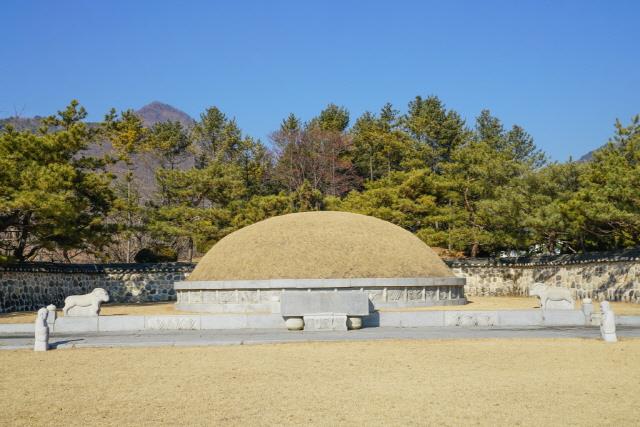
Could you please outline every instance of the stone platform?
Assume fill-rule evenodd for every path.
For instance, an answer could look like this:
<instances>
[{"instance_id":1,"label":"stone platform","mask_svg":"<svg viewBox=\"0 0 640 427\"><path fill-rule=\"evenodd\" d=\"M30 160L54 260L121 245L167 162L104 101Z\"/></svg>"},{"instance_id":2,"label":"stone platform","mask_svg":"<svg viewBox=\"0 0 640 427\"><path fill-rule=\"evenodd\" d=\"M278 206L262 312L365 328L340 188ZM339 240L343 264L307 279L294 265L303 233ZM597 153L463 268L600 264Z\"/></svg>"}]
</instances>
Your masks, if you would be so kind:
<instances>
[{"instance_id":1,"label":"stone platform","mask_svg":"<svg viewBox=\"0 0 640 427\"><path fill-rule=\"evenodd\" d=\"M454 277L431 278L427 277L417 278L363 278L341 279L284 279L262 280L206 281L181 281L174 284L177 297L176 309L186 311L220 313L280 313L280 302L282 293L290 291L327 292L361 291L368 295L371 311L381 308L399 308L444 305L461 305L466 304L464 288L467 279Z\"/></svg>"}]
</instances>

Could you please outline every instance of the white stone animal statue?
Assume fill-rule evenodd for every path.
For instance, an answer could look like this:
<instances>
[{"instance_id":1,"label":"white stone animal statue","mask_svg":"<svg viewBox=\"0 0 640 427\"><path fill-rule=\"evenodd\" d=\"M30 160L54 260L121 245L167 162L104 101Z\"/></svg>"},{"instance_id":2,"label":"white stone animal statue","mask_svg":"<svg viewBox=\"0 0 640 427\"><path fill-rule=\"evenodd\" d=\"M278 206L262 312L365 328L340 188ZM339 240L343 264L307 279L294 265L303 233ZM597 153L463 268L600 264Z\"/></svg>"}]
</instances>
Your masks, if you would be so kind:
<instances>
[{"instance_id":1,"label":"white stone animal statue","mask_svg":"<svg viewBox=\"0 0 640 427\"><path fill-rule=\"evenodd\" d=\"M65 304L63 308L63 312L65 316L99 316L100 308L101 303L109 301L109 294L102 288L95 288L91 293L83 295L74 295L70 296L65 299Z\"/></svg>"},{"instance_id":2,"label":"white stone animal statue","mask_svg":"<svg viewBox=\"0 0 640 427\"><path fill-rule=\"evenodd\" d=\"M40 308L37 313L35 324L35 334L34 351L47 351L49 348L48 340L49 338L49 330L47 320L48 314L48 310L45 308Z\"/></svg>"},{"instance_id":3,"label":"white stone animal statue","mask_svg":"<svg viewBox=\"0 0 640 427\"><path fill-rule=\"evenodd\" d=\"M600 304L602 315L601 325L600 328L602 339L606 342L617 342L616 328L615 321L615 317L614 313L611 308L608 301L602 301Z\"/></svg>"},{"instance_id":4,"label":"white stone animal statue","mask_svg":"<svg viewBox=\"0 0 640 427\"><path fill-rule=\"evenodd\" d=\"M567 288L552 287L539 283L534 283L529 289L529 295L538 297L540 301L541 309L574 309L575 302L571 294L571 291Z\"/></svg>"}]
</instances>

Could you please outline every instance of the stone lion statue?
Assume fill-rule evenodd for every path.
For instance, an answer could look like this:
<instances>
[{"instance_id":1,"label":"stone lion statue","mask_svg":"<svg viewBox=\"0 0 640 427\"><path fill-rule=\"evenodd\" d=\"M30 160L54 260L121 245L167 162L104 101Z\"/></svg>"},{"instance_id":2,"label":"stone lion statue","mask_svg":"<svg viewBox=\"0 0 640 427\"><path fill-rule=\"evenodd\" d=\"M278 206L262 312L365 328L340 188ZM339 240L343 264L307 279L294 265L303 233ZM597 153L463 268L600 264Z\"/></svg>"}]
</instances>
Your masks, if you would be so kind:
<instances>
[{"instance_id":1,"label":"stone lion statue","mask_svg":"<svg viewBox=\"0 0 640 427\"><path fill-rule=\"evenodd\" d=\"M65 304L63 308L63 312L65 316L69 315L74 316L74 315L95 316L99 315L101 303L109 301L109 294L102 288L95 288L91 293L83 295L74 295L70 296L65 299Z\"/></svg>"},{"instance_id":2,"label":"stone lion statue","mask_svg":"<svg viewBox=\"0 0 640 427\"><path fill-rule=\"evenodd\" d=\"M534 283L529 289L529 295L538 297L540 301L541 309L574 309L574 301L570 289L566 288L553 287L547 286L541 283Z\"/></svg>"}]
</instances>

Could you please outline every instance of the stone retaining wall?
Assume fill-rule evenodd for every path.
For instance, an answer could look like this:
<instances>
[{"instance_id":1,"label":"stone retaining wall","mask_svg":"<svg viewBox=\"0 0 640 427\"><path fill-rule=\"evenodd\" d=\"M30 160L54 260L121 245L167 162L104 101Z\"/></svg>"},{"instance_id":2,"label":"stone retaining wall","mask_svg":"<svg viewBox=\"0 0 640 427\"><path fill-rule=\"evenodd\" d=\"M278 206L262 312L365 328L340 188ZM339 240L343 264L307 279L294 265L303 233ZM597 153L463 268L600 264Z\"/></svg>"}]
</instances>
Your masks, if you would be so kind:
<instances>
[{"instance_id":1,"label":"stone retaining wall","mask_svg":"<svg viewBox=\"0 0 640 427\"><path fill-rule=\"evenodd\" d=\"M62 307L66 296L87 293L98 287L104 288L110 295L110 302L139 302L170 301L176 299L173 283L184 279L193 268L192 263L145 264L119 264L97 265L34 263L0 266L0 312L29 311L51 304Z\"/></svg>"},{"instance_id":2,"label":"stone retaining wall","mask_svg":"<svg viewBox=\"0 0 640 427\"><path fill-rule=\"evenodd\" d=\"M476 259L452 260L446 261L457 276L467 278L465 290L467 296L488 296L527 295L529 286L537 282L553 286L572 288L575 298L589 297L598 300L626 301L640 304L640 248L625 251L594 253L582 255L573 255L496 259Z\"/></svg>"},{"instance_id":3,"label":"stone retaining wall","mask_svg":"<svg viewBox=\"0 0 640 427\"><path fill-rule=\"evenodd\" d=\"M589 297L599 300L603 299L627 301L640 303L640 248L622 251L581 255L494 259L447 260L448 264L458 276L466 278L465 295L470 296L478 295L489 296L526 295L529 286L536 282L573 289L576 298ZM65 296L86 293L97 287L102 287L110 293L112 302L147 302L176 300L173 282L184 280L195 265L190 263L144 264L111 264L97 265L31 263L0 266L0 312L30 311L52 303L59 307L63 306Z\"/></svg>"}]
</instances>

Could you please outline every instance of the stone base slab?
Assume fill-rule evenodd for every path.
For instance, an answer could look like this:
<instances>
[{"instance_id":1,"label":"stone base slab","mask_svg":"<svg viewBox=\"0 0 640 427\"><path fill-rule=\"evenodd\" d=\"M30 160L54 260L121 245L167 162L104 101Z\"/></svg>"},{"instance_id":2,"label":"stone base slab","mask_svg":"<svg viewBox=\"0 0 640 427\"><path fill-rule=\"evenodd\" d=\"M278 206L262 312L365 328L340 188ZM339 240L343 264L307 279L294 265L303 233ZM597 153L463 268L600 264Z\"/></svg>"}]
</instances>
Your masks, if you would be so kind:
<instances>
[{"instance_id":1,"label":"stone base slab","mask_svg":"<svg viewBox=\"0 0 640 427\"><path fill-rule=\"evenodd\" d=\"M362 327L396 327L400 328L457 326L463 328L486 327L509 327L598 326L586 321L582 312L577 310L498 310L496 311L416 311L374 312L362 318ZM177 315L155 316L110 316L58 318L53 326L50 326L50 332L56 334L72 334L76 332L107 332L157 330L222 330L245 329L286 329L285 320L280 314L221 314L217 315ZM0 324L0 335L34 335L34 323ZM620 326L640 327L640 316L616 316L616 324Z\"/></svg>"},{"instance_id":2,"label":"stone base slab","mask_svg":"<svg viewBox=\"0 0 640 427\"><path fill-rule=\"evenodd\" d=\"M84 307L76 306L71 308L70 308L65 316L68 317L95 317L99 315L96 313L95 309L91 306Z\"/></svg>"},{"instance_id":3,"label":"stone base slab","mask_svg":"<svg viewBox=\"0 0 640 427\"><path fill-rule=\"evenodd\" d=\"M227 313L231 314L244 313L257 313L255 314L279 313L280 307L279 302L268 302L243 304L239 303L184 303L180 302L175 304L175 309L178 311L182 311L202 313L213 313L220 314Z\"/></svg>"},{"instance_id":4,"label":"stone base slab","mask_svg":"<svg viewBox=\"0 0 640 427\"><path fill-rule=\"evenodd\" d=\"M454 277L433 278L419 277L417 278L363 278L341 279L284 279L262 280L208 281L183 281L174 283L177 299L176 307L182 310L200 312L229 312L258 313L262 312L281 313L286 316L294 314L281 311L282 297L288 293L298 293L320 294L333 293L337 295L349 293L363 293L368 299L369 311L381 308L401 308L446 305L461 305L467 302L464 292L465 279ZM342 309L330 307L298 314L329 311L342 312Z\"/></svg>"}]
</instances>

